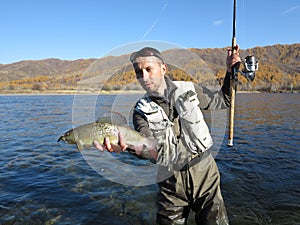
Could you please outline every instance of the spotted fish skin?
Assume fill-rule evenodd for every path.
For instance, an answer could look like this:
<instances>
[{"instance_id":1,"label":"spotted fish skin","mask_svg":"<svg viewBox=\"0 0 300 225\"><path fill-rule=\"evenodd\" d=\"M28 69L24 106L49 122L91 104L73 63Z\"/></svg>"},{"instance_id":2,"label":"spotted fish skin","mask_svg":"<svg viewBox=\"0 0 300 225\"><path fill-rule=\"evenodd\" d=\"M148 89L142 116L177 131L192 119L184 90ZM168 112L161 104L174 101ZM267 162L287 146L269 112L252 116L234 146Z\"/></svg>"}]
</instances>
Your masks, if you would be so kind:
<instances>
[{"instance_id":1,"label":"spotted fish skin","mask_svg":"<svg viewBox=\"0 0 300 225\"><path fill-rule=\"evenodd\" d=\"M125 143L129 148L134 149L146 149L151 150L155 148L157 144L156 140L151 138L147 138L143 136L138 132L130 128L125 126L115 125L110 123L102 122L93 122L83 125L79 126L68 131L59 137L58 142L63 141L69 144L76 144L79 151L81 151L92 146L94 141L98 141L99 143L103 143L105 137L108 137L112 145L118 145L119 139L119 132L121 134Z\"/></svg>"}]
</instances>

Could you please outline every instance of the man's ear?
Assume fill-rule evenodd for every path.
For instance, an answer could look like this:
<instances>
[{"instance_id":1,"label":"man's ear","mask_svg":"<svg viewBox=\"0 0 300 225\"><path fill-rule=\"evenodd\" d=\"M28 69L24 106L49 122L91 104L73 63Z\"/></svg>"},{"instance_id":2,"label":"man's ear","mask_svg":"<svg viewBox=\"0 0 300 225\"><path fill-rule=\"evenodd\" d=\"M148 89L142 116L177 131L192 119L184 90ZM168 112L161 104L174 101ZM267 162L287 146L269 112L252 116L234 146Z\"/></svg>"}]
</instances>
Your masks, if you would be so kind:
<instances>
[{"instance_id":1,"label":"man's ear","mask_svg":"<svg viewBox=\"0 0 300 225\"><path fill-rule=\"evenodd\" d=\"M161 68L163 75L165 75L167 71L167 65L165 64L161 64Z\"/></svg>"}]
</instances>

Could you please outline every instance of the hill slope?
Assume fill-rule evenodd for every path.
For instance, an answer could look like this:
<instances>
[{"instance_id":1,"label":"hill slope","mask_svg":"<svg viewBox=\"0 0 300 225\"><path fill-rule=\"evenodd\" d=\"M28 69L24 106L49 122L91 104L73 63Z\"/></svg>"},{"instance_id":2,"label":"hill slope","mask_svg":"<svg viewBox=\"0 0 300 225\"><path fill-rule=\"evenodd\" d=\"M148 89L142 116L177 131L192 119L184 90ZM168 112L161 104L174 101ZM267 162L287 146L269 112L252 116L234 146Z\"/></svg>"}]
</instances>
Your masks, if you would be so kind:
<instances>
[{"instance_id":1,"label":"hill slope","mask_svg":"<svg viewBox=\"0 0 300 225\"><path fill-rule=\"evenodd\" d=\"M134 72L129 62L129 55L124 55L120 56L110 56L99 59L80 59L71 61L69 60L52 59L36 60L27 60L9 64L0 64L0 92L5 93L9 93L16 92L20 93L34 90L39 91L76 90L87 90L94 91L103 88L108 90L115 89L136 89L138 85L135 80ZM280 90L300 89L300 44L286 45L278 45L259 47L239 51L243 58L247 55L255 55L259 62L259 69L256 74L255 82L249 83L241 76L239 89L252 90L277 91ZM199 83L207 85L214 85L216 80L224 76L225 68L226 48L202 49L192 48L190 51L177 49L170 50L163 52L168 62L173 62L169 66L170 73L173 73L173 79L187 79ZM199 57L191 57L191 52Z\"/></svg>"}]
</instances>

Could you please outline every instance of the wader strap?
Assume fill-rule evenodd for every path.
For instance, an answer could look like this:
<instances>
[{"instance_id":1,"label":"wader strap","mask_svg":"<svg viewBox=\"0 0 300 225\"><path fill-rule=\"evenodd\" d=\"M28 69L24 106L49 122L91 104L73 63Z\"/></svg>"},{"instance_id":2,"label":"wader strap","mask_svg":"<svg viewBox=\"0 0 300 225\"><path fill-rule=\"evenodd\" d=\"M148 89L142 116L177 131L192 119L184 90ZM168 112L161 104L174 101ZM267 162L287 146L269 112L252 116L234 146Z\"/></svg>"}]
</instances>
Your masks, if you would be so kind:
<instances>
[{"instance_id":1,"label":"wader strap","mask_svg":"<svg viewBox=\"0 0 300 225\"><path fill-rule=\"evenodd\" d=\"M210 155L210 150L205 150L207 151L197 154L193 155L191 160L182 167L178 168L174 168L175 170L180 171L185 171L190 170L188 169L192 167L201 161L202 160L203 160Z\"/></svg>"}]
</instances>

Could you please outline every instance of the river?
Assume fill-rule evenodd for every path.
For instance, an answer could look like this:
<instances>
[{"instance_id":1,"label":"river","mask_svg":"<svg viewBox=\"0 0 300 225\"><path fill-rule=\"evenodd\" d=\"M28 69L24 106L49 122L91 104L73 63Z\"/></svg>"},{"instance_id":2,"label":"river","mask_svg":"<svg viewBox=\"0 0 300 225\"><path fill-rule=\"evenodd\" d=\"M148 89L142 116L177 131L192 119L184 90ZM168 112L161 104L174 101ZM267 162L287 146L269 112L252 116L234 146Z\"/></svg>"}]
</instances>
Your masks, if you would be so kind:
<instances>
[{"instance_id":1,"label":"river","mask_svg":"<svg viewBox=\"0 0 300 225\"><path fill-rule=\"evenodd\" d=\"M157 184L151 182L134 185L125 181L137 179L139 175L132 175L129 165L137 166L141 164L148 165L149 162L141 161L126 153L113 156L122 159L127 166L118 168L120 174L114 173L107 175L100 172L87 161L85 156L76 150L76 146L57 142L58 137L74 125L90 121L95 117L95 107L98 113L109 111L111 102L115 102L116 107L113 111L119 111L130 119L130 109L139 96L133 94L129 95L98 95L90 111L78 106L82 103L87 107L91 107L86 95L81 96L65 95L12 95L0 96L0 145L1 149L0 172L0 224L115 224L155 224ZM215 158L220 170L222 191L231 224L236 225L270 224L275 225L300 225L300 121L299 117L300 107L300 94L251 94L239 93L236 100L234 147L228 147L224 127L216 128L216 153ZM120 183L115 179L121 175L124 180ZM192 214L188 224L194 224ZM104 152L103 158L108 157Z\"/></svg>"}]
</instances>

